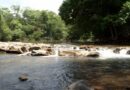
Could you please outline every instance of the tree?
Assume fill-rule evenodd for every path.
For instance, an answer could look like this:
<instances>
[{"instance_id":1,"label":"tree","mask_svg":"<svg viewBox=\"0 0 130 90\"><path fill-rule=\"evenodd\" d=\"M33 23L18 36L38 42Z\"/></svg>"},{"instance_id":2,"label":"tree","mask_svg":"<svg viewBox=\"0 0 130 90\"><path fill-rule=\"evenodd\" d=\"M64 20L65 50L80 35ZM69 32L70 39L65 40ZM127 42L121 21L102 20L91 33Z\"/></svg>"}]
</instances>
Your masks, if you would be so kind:
<instances>
[{"instance_id":1,"label":"tree","mask_svg":"<svg viewBox=\"0 0 130 90\"><path fill-rule=\"evenodd\" d=\"M69 25L73 26L72 30L71 28L71 33L77 33L78 33L78 38L76 39L79 39L85 35L89 35L92 36L88 33L94 34L93 35L95 39L104 40L114 40L116 41L120 39L120 36L122 36L122 40L124 35L121 35L122 30L121 29L125 27L128 22L129 16L129 6L130 8L129 0L108 0L110 1L102 0L65 0L61 6L59 10L61 10L60 11L59 15L61 16L64 21L65 19L66 24ZM85 36L88 37L90 36ZM119 30L120 32L118 32ZM74 34L73 35L72 36L72 38ZM128 30L127 31L128 33Z\"/></svg>"},{"instance_id":2,"label":"tree","mask_svg":"<svg viewBox=\"0 0 130 90\"><path fill-rule=\"evenodd\" d=\"M4 14L3 10L0 10L0 14L1 12L0 17L0 40L4 41L8 41L12 39L12 35L11 31L8 26L7 27L6 21L4 17L5 13Z\"/></svg>"},{"instance_id":3,"label":"tree","mask_svg":"<svg viewBox=\"0 0 130 90\"><path fill-rule=\"evenodd\" d=\"M65 39L65 38L67 35L67 29L64 23L59 16L58 17L55 13L46 11L47 12L43 11L42 10L41 18L41 22L45 24L44 25L45 35L44 33L45 38L50 38L50 40L56 40Z\"/></svg>"},{"instance_id":4,"label":"tree","mask_svg":"<svg viewBox=\"0 0 130 90\"><path fill-rule=\"evenodd\" d=\"M23 10L25 11L21 12L22 9L18 6L15 5L15 6L10 7L12 8L11 12L9 8L0 8L0 40L3 41L25 41L23 40L30 41L30 40L33 41L56 40L64 40L67 35L67 29L63 20L59 16L52 12L43 10L43 11L28 9L30 8Z\"/></svg>"}]
</instances>

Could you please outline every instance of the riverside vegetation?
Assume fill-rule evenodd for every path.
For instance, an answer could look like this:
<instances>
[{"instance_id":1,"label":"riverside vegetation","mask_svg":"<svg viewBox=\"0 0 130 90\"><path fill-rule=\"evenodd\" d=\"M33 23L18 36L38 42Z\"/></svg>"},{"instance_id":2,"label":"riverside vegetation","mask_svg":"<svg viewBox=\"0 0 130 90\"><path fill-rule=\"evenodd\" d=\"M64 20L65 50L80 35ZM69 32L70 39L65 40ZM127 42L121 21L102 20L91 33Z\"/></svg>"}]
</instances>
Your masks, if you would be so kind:
<instances>
[{"instance_id":1,"label":"riverside vegetation","mask_svg":"<svg viewBox=\"0 0 130 90\"><path fill-rule=\"evenodd\" d=\"M91 42L108 42L111 44L112 42L119 43L127 43L129 42L130 34L129 26L130 22L130 1L128 0L110 0L106 2L106 0L85 0L81 1L77 0L64 0L64 1L60 8L59 9L59 15L56 14L52 12L44 10L41 11L37 10L33 10L29 8L20 8L20 6L13 6L9 9L10 8L6 8L0 7L0 40L3 41L51 41L55 40L62 41L81 41L86 42L84 41Z\"/></svg>"}]
</instances>

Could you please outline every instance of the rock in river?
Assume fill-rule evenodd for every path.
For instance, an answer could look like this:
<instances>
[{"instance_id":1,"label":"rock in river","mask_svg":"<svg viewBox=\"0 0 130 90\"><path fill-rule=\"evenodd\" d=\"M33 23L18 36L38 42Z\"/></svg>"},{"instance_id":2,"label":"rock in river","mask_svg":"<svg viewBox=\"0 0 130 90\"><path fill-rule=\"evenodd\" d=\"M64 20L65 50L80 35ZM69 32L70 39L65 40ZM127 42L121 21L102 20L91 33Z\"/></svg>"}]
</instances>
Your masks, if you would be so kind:
<instances>
[{"instance_id":1,"label":"rock in river","mask_svg":"<svg viewBox=\"0 0 130 90\"><path fill-rule=\"evenodd\" d=\"M128 55L130 55L130 50L129 50L125 53Z\"/></svg>"},{"instance_id":2,"label":"rock in river","mask_svg":"<svg viewBox=\"0 0 130 90\"><path fill-rule=\"evenodd\" d=\"M85 80L81 80L76 82L75 82L71 84L68 88L68 90L95 90L93 88L89 86Z\"/></svg>"},{"instance_id":3,"label":"rock in river","mask_svg":"<svg viewBox=\"0 0 130 90\"><path fill-rule=\"evenodd\" d=\"M113 50L113 53L119 54L121 49L119 48L115 48L117 49Z\"/></svg>"},{"instance_id":4,"label":"rock in river","mask_svg":"<svg viewBox=\"0 0 130 90\"><path fill-rule=\"evenodd\" d=\"M27 81L28 79L28 75L26 74L22 74L19 78L20 81Z\"/></svg>"},{"instance_id":5,"label":"rock in river","mask_svg":"<svg viewBox=\"0 0 130 90\"><path fill-rule=\"evenodd\" d=\"M48 52L44 50L33 50L31 54L33 56L48 56Z\"/></svg>"},{"instance_id":6,"label":"rock in river","mask_svg":"<svg viewBox=\"0 0 130 90\"><path fill-rule=\"evenodd\" d=\"M91 52L86 56L89 57L97 58L101 55L97 52Z\"/></svg>"}]
</instances>

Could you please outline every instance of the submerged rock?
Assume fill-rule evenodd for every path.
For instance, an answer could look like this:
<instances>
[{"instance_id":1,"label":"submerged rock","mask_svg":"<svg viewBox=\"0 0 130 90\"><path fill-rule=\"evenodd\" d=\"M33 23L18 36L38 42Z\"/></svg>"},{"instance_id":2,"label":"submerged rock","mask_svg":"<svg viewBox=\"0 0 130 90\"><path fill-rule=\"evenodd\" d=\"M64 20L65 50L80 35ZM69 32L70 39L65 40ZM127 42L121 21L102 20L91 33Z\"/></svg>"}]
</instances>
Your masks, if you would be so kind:
<instances>
[{"instance_id":1,"label":"submerged rock","mask_svg":"<svg viewBox=\"0 0 130 90\"><path fill-rule=\"evenodd\" d=\"M101 55L97 52L91 52L86 56L89 57L97 58Z\"/></svg>"},{"instance_id":2,"label":"submerged rock","mask_svg":"<svg viewBox=\"0 0 130 90\"><path fill-rule=\"evenodd\" d=\"M26 74L22 74L19 78L20 81L27 81L28 79L28 75Z\"/></svg>"},{"instance_id":3,"label":"submerged rock","mask_svg":"<svg viewBox=\"0 0 130 90\"><path fill-rule=\"evenodd\" d=\"M89 86L87 82L85 80L82 80L75 82L71 84L68 88L68 90L95 90L93 88Z\"/></svg>"}]
</instances>

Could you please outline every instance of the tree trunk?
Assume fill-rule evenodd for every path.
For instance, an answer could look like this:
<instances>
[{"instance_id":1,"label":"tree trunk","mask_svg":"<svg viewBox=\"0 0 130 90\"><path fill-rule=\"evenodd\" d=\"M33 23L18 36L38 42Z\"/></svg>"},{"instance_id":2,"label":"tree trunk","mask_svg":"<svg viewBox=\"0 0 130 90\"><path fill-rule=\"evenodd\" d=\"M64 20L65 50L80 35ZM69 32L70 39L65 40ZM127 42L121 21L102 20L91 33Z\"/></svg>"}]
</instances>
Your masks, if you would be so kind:
<instances>
[{"instance_id":1,"label":"tree trunk","mask_svg":"<svg viewBox=\"0 0 130 90\"><path fill-rule=\"evenodd\" d=\"M114 38L114 33L112 27L110 26L111 37L112 41Z\"/></svg>"},{"instance_id":2,"label":"tree trunk","mask_svg":"<svg viewBox=\"0 0 130 90\"><path fill-rule=\"evenodd\" d=\"M113 40L117 40L118 38L118 34L116 29L114 25L110 25L111 38Z\"/></svg>"}]
</instances>

